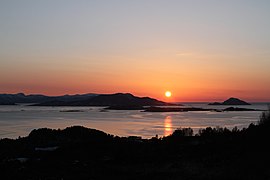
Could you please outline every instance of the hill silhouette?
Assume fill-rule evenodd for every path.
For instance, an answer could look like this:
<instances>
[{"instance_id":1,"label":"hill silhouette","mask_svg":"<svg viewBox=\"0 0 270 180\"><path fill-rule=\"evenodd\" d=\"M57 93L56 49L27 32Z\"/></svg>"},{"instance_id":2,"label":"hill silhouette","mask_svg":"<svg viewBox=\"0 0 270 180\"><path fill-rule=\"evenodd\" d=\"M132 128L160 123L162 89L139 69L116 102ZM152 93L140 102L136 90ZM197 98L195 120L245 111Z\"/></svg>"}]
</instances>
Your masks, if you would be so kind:
<instances>
[{"instance_id":1,"label":"hill silhouette","mask_svg":"<svg viewBox=\"0 0 270 180\"><path fill-rule=\"evenodd\" d=\"M104 106L123 107L121 108L128 107L132 107L149 106L153 105L158 106L166 105L169 104L152 98L146 97L138 97L133 95L129 93L117 93L115 94L103 94L92 97L85 100L77 101L71 101L67 102L61 101L50 101L42 103L36 104L36 106Z\"/></svg>"},{"instance_id":2,"label":"hill silhouette","mask_svg":"<svg viewBox=\"0 0 270 180\"><path fill-rule=\"evenodd\" d=\"M67 95L59 96L49 96L38 94L34 94L26 95L23 93L19 93L15 94L0 94L0 105L14 105L17 103L41 103L51 101L69 102L72 101L81 101L95 96L98 94L90 94L92 93L86 94Z\"/></svg>"},{"instance_id":3,"label":"hill silhouette","mask_svg":"<svg viewBox=\"0 0 270 180\"><path fill-rule=\"evenodd\" d=\"M244 101L237 98L232 97L228 99L221 103L217 102L211 103L208 104L210 105L250 105L250 104Z\"/></svg>"},{"instance_id":4,"label":"hill silhouette","mask_svg":"<svg viewBox=\"0 0 270 180\"><path fill-rule=\"evenodd\" d=\"M67 95L59 96L47 96L38 94L30 95L26 95L22 93L17 94L0 94L0 105L14 105L17 103L33 103L34 106L109 106L113 109L143 109L143 106L159 106L168 105L170 104L148 97L138 97L128 93L103 94L90 94L92 93L86 94Z\"/></svg>"}]
</instances>

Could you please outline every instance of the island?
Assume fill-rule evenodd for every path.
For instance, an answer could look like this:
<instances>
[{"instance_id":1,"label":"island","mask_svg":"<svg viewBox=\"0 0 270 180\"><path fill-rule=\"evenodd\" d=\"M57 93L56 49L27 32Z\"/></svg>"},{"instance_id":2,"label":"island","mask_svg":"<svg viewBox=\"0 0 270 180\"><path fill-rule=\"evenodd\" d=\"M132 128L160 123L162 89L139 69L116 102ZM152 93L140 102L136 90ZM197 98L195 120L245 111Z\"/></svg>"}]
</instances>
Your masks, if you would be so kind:
<instances>
[{"instance_id":1,"label":"island","mask_svg":"<svg viewBox=\"0 0 270 180\"><path fill-rule=\"evenodd\" d=\"M259 109L243 108L233 107L229 107L222 110L225 111L263 111Z\"/></svg>"},{"instance_id":2,"label":"island","mask_svg":"<svg viewBox=\"0 0 270 180\"><path fill-rule=\"evenodd\" d=\"M82 110L77 110L73 109L75 110L61 110L58 112L85 112Z\"/></svg>"},{"instance_id":3,"label":"island","mask_svg":"<svg viewBox=\"0 0 270 180\"><path fill-rule=\"evenodd\" d=\"M244 108L230 107L223 109L209 109L205 108L191 107L170 107L166 106L162 107L158 107L152 106L153 107L148 107L144 108L142 112L182 112L199 111L211 111L218 112L235 111L263 111L259 109Z\"/></svg>"},{"instance_id":4,"label":"island","mask_svg":"<svg viewBox=\"0 0 270 180\"><path fill-rule=\"evenodd\" d=\"M161 107L152 106L150 107L145 108L144 112L181 112L196 111L210 111L214 109L208 109L193 107L167 107L169 106Z\"/></svg>"},{"instance_id":5,"label":"island","mask_svg":"<svg viewBox=\"0 0 270 180\"><path fill-rule=\"evenodd\" d=\"M232 97L228 99L221 103L217 102L207 104L209 105L252 105L244 101L237 98Z\"/></svg>"},{"instance_id":6,"label":"island","mask_svg":"<svg viewBox=\"0 0 270 180\"><path fill-rule=\"evenodd\" d=\"M12 102L1 102L0 105L18 105Z\"/></svg>"},{"instance_id":7,"label":"island","mask_svg":"<svg viewBox=\"0 0 270 180\"><path fill-rule=\"evenodd\" d=\"M147 109L143 106L138 106L134 105L136 106L132 106L126 105L127 106L121 105L113 105L115 106L110 106L103 109L106 110L142 110Z\"/></svg>"}]
</instances>

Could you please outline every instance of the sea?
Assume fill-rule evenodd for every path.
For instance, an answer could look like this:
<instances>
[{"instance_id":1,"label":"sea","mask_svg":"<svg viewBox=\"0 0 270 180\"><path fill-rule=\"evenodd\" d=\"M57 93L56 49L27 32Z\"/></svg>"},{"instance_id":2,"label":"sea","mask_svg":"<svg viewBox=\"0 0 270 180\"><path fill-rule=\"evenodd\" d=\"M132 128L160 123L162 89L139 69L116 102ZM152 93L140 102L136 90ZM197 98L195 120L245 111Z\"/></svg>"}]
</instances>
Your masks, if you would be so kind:
<instances>
[{"instance_id":1,"label":"sea","mask_svg":"<svg viewBox=\"0 0 270 180\"><path fill-rule=\"evenodd\" d=\"M90 128L97 129L116 136L139 136L143 138L160 137L167 136L173 133L175 129L180 128L191 127L196 134L199 129L210 127L225 127L229 129L236 127L240 129L248 127L252 123L256 124L260 117L262 111L247 111L225 112L207 111L185 112L144 112L140 110L104 110L104 107L49 107L29 106L29 104L18 104L20 105L6 106L4 105L0 106L0 139L6 138L10 138L14 139L27 136L33 129L44 128L63 129L72 126L82 126ZM229 106L209 106L208 103L180 103L187 107L196 107L216 109L223 109ZM268 110L268 103L253 103L249 106L234 106L232 107L253 108L251 109Z\"/></svg>"}]
</instances>

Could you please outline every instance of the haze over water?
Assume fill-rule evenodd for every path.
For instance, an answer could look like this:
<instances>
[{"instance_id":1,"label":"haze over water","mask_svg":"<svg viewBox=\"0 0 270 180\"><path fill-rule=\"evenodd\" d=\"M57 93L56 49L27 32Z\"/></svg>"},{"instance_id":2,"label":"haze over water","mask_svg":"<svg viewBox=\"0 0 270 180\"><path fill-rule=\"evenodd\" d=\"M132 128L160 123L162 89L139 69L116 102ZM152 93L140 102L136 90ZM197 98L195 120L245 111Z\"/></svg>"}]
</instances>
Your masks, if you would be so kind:
<instances>
[{"instance_id":1,"label":"haze over water","mask_svg":"<svg viewBox=\"0 0 270 180\"><path fill-rule=\"evenodd\" d=\"M201 128L221 126L231 129L236 126L239 128L247 127L251 123L255 123L258 121L261 111L242 112L168 112L162 113L142 112L135 110L111 110L104 112L99 112L104 108L100 107L42 107L18 105L20 106L0 106L0 138L17 138L20 136L27 136L33 129L46 127L56 129L60 128L62 129L71 126L78 125L98 129L111 134L121 136L140 136L146 138L150 138L159 135L159 137L170 135L176 128L185 127L190 127L194 129L195 133ZM261 103L250 105L249 108L260 109L266 109L268 105ZM191 105L195 107L207 107L207 104L197 104L191 103L185 105ZM82 112L60 112L67 110L82 110ZM221 106L211 106L211 108L224 108Z\"/></svg>"}]
</instances>

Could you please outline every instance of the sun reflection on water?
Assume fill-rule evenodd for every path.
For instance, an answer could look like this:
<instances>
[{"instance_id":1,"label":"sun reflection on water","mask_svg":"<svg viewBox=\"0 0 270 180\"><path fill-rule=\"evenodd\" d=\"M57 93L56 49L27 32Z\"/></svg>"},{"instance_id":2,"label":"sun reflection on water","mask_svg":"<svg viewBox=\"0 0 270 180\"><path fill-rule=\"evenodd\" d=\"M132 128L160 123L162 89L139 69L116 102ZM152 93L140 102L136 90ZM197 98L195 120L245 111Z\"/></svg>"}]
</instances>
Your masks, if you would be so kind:
<instances>
[{"instance_id":1,"label":"sun reflection on water","mask_svg":"<svg viewBox=\"0 0 270 180\"><path fill-rule=\"evenodd\" d=\"M168 135L172 134L172 120L171 116L166 116L166 118L164 120L164 136L168 136Z\"/></svg>"}]
</instances>

